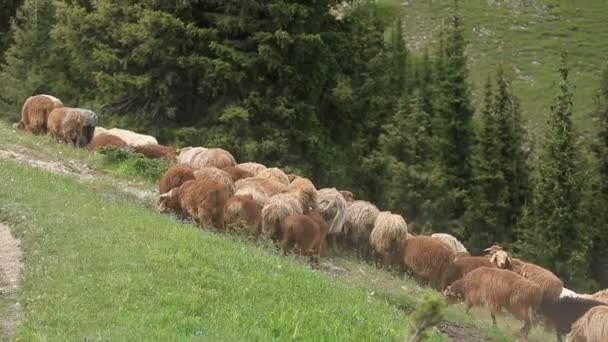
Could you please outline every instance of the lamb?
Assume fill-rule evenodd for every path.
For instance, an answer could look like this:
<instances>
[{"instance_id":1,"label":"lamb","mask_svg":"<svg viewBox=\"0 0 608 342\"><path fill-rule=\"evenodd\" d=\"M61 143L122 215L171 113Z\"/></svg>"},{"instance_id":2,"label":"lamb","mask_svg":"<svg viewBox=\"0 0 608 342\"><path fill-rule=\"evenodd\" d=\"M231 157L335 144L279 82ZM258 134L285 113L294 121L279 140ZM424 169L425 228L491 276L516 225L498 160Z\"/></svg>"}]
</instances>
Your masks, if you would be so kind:
<instances>
[{"instance_id":1,"label":"lamb","mask_svg":"<svg viewBox=\"0 0 608 342\"><path fill-rule=\"evenodd\" d=\"M227 151L220 148L210 148L202 151L194 156L190 164L190 165L196 169L207 167L215 167L219 169L231 166L236 166L236 162L233 156Z\"/></svg>"},{"instance_id":2,"label":"lamb","mask_svg":"<svg viewBox=\"0 0 608 342\"><path fill-rule=\"evenodd\" d=\"M88 151L95 151L100 148L105 146L126 147L127 145L125 141L118 137L110 134L103 133L101 134L95 135L91 142L87 146Z\"/></svg>"},{"instance_id":3,"label":"lamb","mask_svg":"<svg viewBox=\"0 0 608 342\"><path fill-rule=\"evenodd\" d=\"M599 342L608 341L608 306L596 306L588 311L587 313L573 324L571 333L569 335L569 340L573 342Z\"/></svg>"},{"instance_id":4,"label":"lamb","mask_svg":"<svg viewBox=\"0 0 608 342\"><path fill-rule=\"evenodd\" d=\"M63 107L63 103L55 97L49 95L42 94L38 95L30 96L23 104L21 112L21 118L17 126L18 129L26 130L35 134L42 134L47 133L47 125L48 117L52 110Z\"/></svg>"},{"instance_id":5,"label":"lamb","mask_svg":"<svg viewBox=\"0 0 608 342\"><path fill-rule=\"evenodd\" d=\"M594 307L605 304L599 301L581 298L567 297L556 299L544 298L541 305L541 311L543 319L548 326L552 327L556 330L557 340L558 342L562 342L562 336L570 332L572 328L573 323L579 319L588 311Z\"/></svg>"},{"instance_id":6,"label":"lamb","mask_svg":"<svg viewBox=\"0 0 608 342\"><path fill-rule=\"evenodd\" d=\"M176 160L176 152L174 148L170 146L168 146L157 144L148 144L144 145L134 146L133 149L134 152L142 154L146 157L152 159L164 159L168 161L172 161Z\"/></svg>"},{"instance_id":7,"label":"lamb","mask_svg":"<svg viewBox=\"0 0 608 342\"><path fill-rule=\"evenodd\" d=\"M298 200L290 194L281 193L275 195L270 198L262 210L262 234L265 236L277 241L281 239L281 223L287 216L296 215L302 215L303 213L302 208Z\"/></svg>"},{"instance_id":8,"label":"lamb","mask_svg":"<svg viewBox=\"0 0 608 342\"><path fill-rule=\"evenodd\" d=\"M247 178L254 177L254 174L250 172L240 168L232 166L231 166L221 169L230 175L234 183L235 182L239 180Z\"/></svg>"},{"instance_id":9,"label":"lamb","mask_svg":"<svg viewBox=\"0 0 608 342\"><path fill-rule=\"evenodd\" d=\"M244 162L246 163L241 163L236 166L236 167L240 169L248 172L256 176L262 171L266 169L267 169L267 167L261 164L252 162Z\"/></svg>"},{"instance_id":10,"label":"lamb","mask_svg":"<svg viewBox=\"0 0 608 342\"><path fill-rule=\"evenodd\" d=\"M297 246L301 255L309 257L311 262L319 262L320 256L322 249L324 239L322 229L316 221L308 215L289 215L283 219L280 226L281 232L281 248L285 255L295 247Z\"/></svg>"},{"instance_id":11,"label":"lamb","mask_svg":"<svg viewBox=\"0 0 608 342\"><path fill-rule=\"evenodd\" d=\"M226 226L238 230L243 229L256 238L261 231L261 213L262 207L254 201L252 195L247 195L243 196L239 195L234 195L224 204L224 221Z\"/></svg>"},{"instance_id":12,"label":"lamb","mask_svg":"<svg viewBox=\"0 0 608 342\"><path fill-rule=\"evenodd\" d=\"M543 295L555 299L559 298L563 288L563 283L556 275L540 266L511 257L510 255L499 246L493 246L485 250L491 252L491 257L490 261L502 269L509 269L540 286L543 290Z\"/></svg>"},{"instance_id":13,"label":"lamb","mask_svg":"<svg viewBox=\"0 0 608 342\"><path fill-rule=\"evenodd\" d=\"M80 111L67 107L61 107L52 110L48 117L47 126L49 135L55 139L74 146L77 146L80 142L85 118Z\"/></svg>"},{"instance_id":14,"label":"lamb","mask_svg":"<svg viewBox=\"0 0 608 342\"><path fill-rule=\"evenodd\" d=\"M262 170L258 173L257 173L256 177L263 178L271 179L277 181L282 184L286 186L290 184L288 176L281 170L277 168L267 168L269 169Z\"/></svg>"},{"instance_id":15,"label":"lamb","mask_svg":"<svg viewBox=\"0 0 608 342\"><path fill-rule=\"evenodd\" d=\"M317 200L316 207L324 218L329 223L329 228L326 236L333 250L336 251L336 241L343 231L343 227L345 222L347 213L346 202L342 195L334 188L325 188L317 191Z\"/></svg>"},{"instance_id":16,"label":"lamb","mask_svg":"<svg viewBox=\"0 0 608 342\"><path fill-rule=\"evenodd\" d=\"M444 289L444 295L449 302L453 302L457 300L465 300L467 314L472 306L488 306L494 324L496 327L496 319L495 315L505 309L512 314L515 318L524 322L524 326L520 330L521 337L526 341L534 322L535 313L540 309L542 298L542 290L539 286L524 278L512 272L495 268L482 267L474 270Z\"/></svg>"},{"instance_id":17,"label":"lamb","mask_svg":"<svg viewBox=\"0 0 608 342\"><path fill-rule=\"evenodd\" d=\"M301 177L298 177L291 182L287 188L287 192L297 197L302 206L304 212L311 210L316 208L317 204L317 191L313 183L309 179Z\"/></svg>"},{"instance_id":18,"label":"lamb","mask_svg":"<svg viewBox=\"0 0 608 342\"><path fill-rule=\"evenodd\" d=\"M82 147L88 145L92 140L95 134L96 127L98 122L98 115L94 112L90 110L86 109L76 108L80 111L84 117L84 121L83 130L79 144Z\"/></svg>"},{"instance_id":19,"label":"lamb","mask_svg":"<svg viewBox=\"0 0 608 342\"><path fill-rule=\"evenodd\" d=\"M344 226L343 230L346 242L357 251L360 256L367 260L371 260L372 249L369 240L370 235L374 227L375 222L380 212L376 206L366 201L357 200L347 205Z\"/></svg>"},{"instance_id":20,"label":"lamb","mask_svg":"<svg viewBox=\"0 0 608 342\"><path fill-rule=\"evenodd\" d=\"M201 147L186 147L181 149L177 150L178 155L177 160L178 163L191 165L192 167L194 161L198 155L199 154L207 150L207 148Z\"/></svg>"},{"instance_id":21,"label":"lamb","mask_svg":"<svg viewBox=\"0 0 608 342\"><path fill-rule=\"evenodd\" d=\"M203 167L205 168L195 169L194 171L194 175L196 179L210 179L225 185L233 192L236 190L235 186L229 174L224 171L219 169L215 167Z\"/></svg>"},{"instance_id":22,"label":"lamb","mask_svg":"<svg viewBox=\"0 0 608 342\"><path fill-rule=\"evenodd\" d=\"M162 177L159 183L159 193L162 194L166 193L175 188L177 188L187 181L195 179L194 174L194 169L186 164L177 164L170 167L165 173Z\"/></svg>"},{"instance_id":23,"label":"lamb","mask_svg":"<svg viewBox=\"0 0 608 342\"><path fill-rule=\"evenodd\" d=\"M150 144L158 144L158 142L155 138L151 136L133 132L125 129L114 128L107 130L107 134L115 135L123 140L130 146L138 146Z\"/></svg>"},{"instance_id":24,"label":"lamb","mask_svg":"<svg viewBox=\"0 0 608 342\"><path fill-rule=\"evenodd\" d=\"M200 180L195 180L187 181L177 188L173 189L159 197L157 205L160 212L173 212L184 215L186 214L193 218L199 225L204 226L212 227L218 230L223 230L224 226L223 213L224 206L226 202L233 194L228 187L215 181L204 179Z\"/></svg>"},{"instance_id":25,"label":"lamb","mask_svg":"<svg viewBox=\"0 0 608 342\"><path fill-rule=\"evenodd\" d=\"M385 265L389 267L398 265L400 255L399 254L407 233L407 225L404 219L400 215L394 214L388 211L380 212L375 221L373 229L369 237L369 244L373 249L383 260Z\"/></svg>"},{"instance_id":26,"label":"lamb","mask_svg":"<svg viewBox=\"0 0 608 342\"><path fill-rule=\"evenodd\" d=\"M436 238L447 244L452 250L452 251L460 256L465 256L469 255L469 253L462 243L452 235L445 233L435 233L431 235L431 237Z\"/></svg>"},{"instance_id":27,"label":"lamb","mask_svg":"<svg viewBox=\"0 0 608 342\"><path fill-rule=\"evenodd\" d=\"M453 268L455 253L447 246L442 242L434 238L426 236L416 236L408 239L401 239L402 247L396 249L401 251L400 259L402 269L409 271L420 281L429 285L438 290L443 290L446 286L446 280L449 270Z\"/></svg>"},{"instance_id":28,"label":"lamb","mask_svg":"<svg viewBox=\"0 0 608 342\"><path fill-rule=\"evenodd\" d=\"M491 268L495 266L494 265L489 258L481 256L465 256L461 257L456 257L453 263L453 265L447 273L446 282L447 285L451 284L457 280L460 279L468 273L478 268L483 267L487 267Z\"/></svg>"}]
</instances>

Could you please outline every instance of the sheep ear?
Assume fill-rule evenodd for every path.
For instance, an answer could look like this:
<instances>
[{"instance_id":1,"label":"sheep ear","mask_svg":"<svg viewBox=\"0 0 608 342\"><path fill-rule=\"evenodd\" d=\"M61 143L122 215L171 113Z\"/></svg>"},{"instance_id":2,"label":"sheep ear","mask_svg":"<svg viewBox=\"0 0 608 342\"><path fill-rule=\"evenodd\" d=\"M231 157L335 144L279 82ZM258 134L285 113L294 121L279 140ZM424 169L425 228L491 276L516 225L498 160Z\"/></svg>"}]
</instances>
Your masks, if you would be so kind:
<instances>
[{"instance_id":1,"label":"sheep ear","mask_svg":"<svg viewBox=\"0 0 608 342\"><path fill-rule=\"evenodd\" d=\"M512 259L510 255L508 255L507 258L508 263L511 264L512 263Z\"/></svg>"},{"instance_id":2,"label":"sheep ear","mask_svg":"<svg viewBox=\"0 0 608 342\"><path fill-rule=\"evenodd\" d=\"M496 259L496 254L492 254L490 260L491 263L494 263Z\"/></svg>"}]
</instances>

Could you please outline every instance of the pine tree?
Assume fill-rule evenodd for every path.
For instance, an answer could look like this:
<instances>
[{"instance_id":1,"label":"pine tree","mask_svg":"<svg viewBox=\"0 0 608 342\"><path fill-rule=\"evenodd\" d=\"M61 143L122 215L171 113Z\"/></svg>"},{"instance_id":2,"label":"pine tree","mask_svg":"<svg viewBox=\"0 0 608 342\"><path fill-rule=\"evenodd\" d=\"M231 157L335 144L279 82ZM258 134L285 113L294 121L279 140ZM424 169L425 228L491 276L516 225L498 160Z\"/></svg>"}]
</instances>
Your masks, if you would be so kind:
<instances>
[{"instance_id":1,"label":"pine tree","mask_svg":"<svg viewBox=\"0 0 608 342\"><path fill-rule=\"evenodd\" d=\"M21 5L22 0L3 0L0 4L0 61L4 60L3 59L4 50L9 46L10 40L10 29L11 19L15 16L17 8Z\"/></svg>"},{"instance_id":2,"label":"pine tree","mask_svg":"<svg viewBox=\"0 0 608 342\"><path fill-rule=\"evenodd\" d=\"M581 214L582 184L579 153L572 121L573 102L568 77L569 72L566 62L566 56L563 52L559 69L560 77L559 87L560 92L552 106L539 167L539 177L530 210L525 218L521 233L520 251L523 256L555 271L568 280L577 282L586 281L589 267L589 256L592 236L590 230Z\"/></svg>"}]
</instances>

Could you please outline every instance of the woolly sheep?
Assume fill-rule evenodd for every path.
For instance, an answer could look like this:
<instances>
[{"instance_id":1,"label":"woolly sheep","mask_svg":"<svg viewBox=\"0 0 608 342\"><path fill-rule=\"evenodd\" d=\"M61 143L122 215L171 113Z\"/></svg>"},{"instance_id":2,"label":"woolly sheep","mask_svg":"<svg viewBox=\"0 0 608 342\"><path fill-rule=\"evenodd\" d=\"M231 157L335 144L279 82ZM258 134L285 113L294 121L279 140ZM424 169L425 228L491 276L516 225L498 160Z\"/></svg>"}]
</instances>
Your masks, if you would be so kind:
<instances>
[{"instance_id":1,"label":"woolly sheep","mask_svg":"<svg viewBox=\"0 0 608 342\"><path fill-rule=\"evenodd\" d=\"M346 218L347 211L346 202L342 195L334 188L326 188L318 190L317 194L317 201L316 206L318 210L327 222L329 225L327 236L328 241L331 247L335 252L336 248L336 240L343 232L343 228Z\"/></svg>"},{"instance_id":2,"label":"woolly sheep","mask_svg":"<svg viewBox=\"0 0 608 342\"><path fill-rule=\"evenodd\" d=\"M107 134L107 131L109 131L105 128L100 126L96 126L95 128L93 137L95 137L100 134Z\"/></svg>"},{"instance_id":3,"label":"woolly sheep","mask_svg":"<svg viewBox=\"0 0 608 342\"><path fill-rule=\"evenodd\" d=\"M455 258L452 266L447 274L446 283L447 285L451 284L457 280L460 279L468 273L478 268L483 267L494 267L494 264L491 263L489 258L481 256L465 256L463 257Z\"/></svg>"},{"instance_id":4,"label":"woolly sheep","mask_svg":"<svg viewBox=\"0 0 608 342\"><path fill-rule=\"evenodd\" d=\"M77 108L76 110L80 111L84 117L84 121L83 130L79 144L81 147L89 144L92 140L95 134L96 128L98 121L98 115L92 111L87 109Z\"/></svg>"},{"instance_id":5,"label":"woolly sheep","mask_svg":"<svg viewBox=\"0 0 608 342\"><path fill-rule=\"evenodd\" d=\"M210 148L202 151L194 156L190 164L190 165L196 169L207 167L215 167L219 169L231 166L235 166L236 162L233 156L227 151L220 148Z\"/></svg>"},{"instance_id":6,"label":"woolly sheep","mask_svg":"<svg viewBox=\"0 0 608 342\"><path fill-rule=\"evenodd\" d=\"M309 257L311 262L319 262L321 252L324 238L322 229L312 217L300 214L298 215L290 215L284 218L280 224L281 234L281 249L285 255L295 247L297 247L301 255Z\"/></svg>"},{"instance_id":7,"label":"woolly sheep","mask_svg":"<svg viewBox=\"0 0 608 342\"><path fill-rule=\"evenodd\" d=\"M341 190L338 192L340 192L348 204L354 201L354 196L352 192L347 190Z\"/></svg>"},{"instance_id":8,"label":"woolly sheep","mask_svg":"<svg viewBox=\"0 0 608 342\"><path fill-rule=\"evenodd\" d=\"M250 195L243 196L234 194L224 205L224 220L226 227L239 230L243 229L253 236L257 236L261 229L261 213L262 207L254 201L252 196Z\"/></svg>"},{"instance_id":9,"label":"woolly sheep","mask_svg":"<svg viewBox=\"0 0 608 342\"><path fill-rule=\"evenodd\" d=\"M608 289L607 289L596 292L590 297L592 298L605 303L608 304Z\"/></svg>"},{"instance_id":10,"label":"woolly sheep","mask_svg":"<svg viewBox=\"0 0 608 342\"><path fill-rule=\"evenodd\" d=\"M573 323L579 319L588 311L592 308L600 305L604 305L604 303L595 300L571 297L558 298L560 299L546 298L543 299L540 312L541 312L544 323L549 327L555 329L558 342L562 342L562 336L570 332L572 328Z\"/></svg>"},{"instance_id":11,"label":"woolly sheep","mask_svg":"<svg viewBox=\"0 0 608 342\"><path fill-rule=\"evenodd\" d=\"M291 215L299 215L303 214L302 208L297 198L289 194L281 193L270 197L268 201L262 210L262 232L264 236L269 237L275 241L280 239L280 225L284 218Z\"/></svg>"},{"instance_id":12,"label":"woolly sheep","mask_svg":"<svg viewBox=\"0 0 608 342\"><path fill-rule=\"evenodd\" d=\"M266 178L274 180L286 186L290 185L289 179L285 173L281 170L280 169L275 167L276 168L270 168L262 170L261 171L257 173L256 177L262 178Z\"/></svg>"},{"instance_id":13,"label":"woolly sheep","mask_svg":"<svg viewBox=\"0 0 608 342\"><path fill-rule=\"evenodd\" d=\"M397 261L407 233L407 225L403 217L397 214L394 214L388 211L384 211L379 213L375 221L374 226L369 238L370 245L373 249L383 260L386 266L394 266Z\"/></svg>"},{"instance_id":14,"label":"woolly sheep","mask_svg":"<svg viewBox=\"0 0 608 342\"><path fill-rule=\"evenodd\" d=\"M526 340L534 321L534 315L540 308L542 297L542 291L539 286L524 278L512 272L495 268L482 267L476 269L451 285L444 290L444 295L449 302L457 300L464 300L466 304L466 312L468 313L471 307L486 305L489 309L494 326L496 326L496 314L505 309L512 314L515 318L524 322L524 326L520 329L520 335Z\"/></svg>"},{"instance_id":15,"label":"woolly sheep","mask_svg":"<svg viewBox=\"0 0 608 342\"><path fill-rule=\"evenodd\" d=\"M187 164L192 166L194 161L198 154L199 154L207 150L206 148L202 147L186 147L181 149L177 150L178 154L177 161L178 163Z\"/></svg>"},{"instance_id":16,"label":"woolly sheep","mask_svg":"<svg viewBox=\"0 0 608 342\"><path fill-rule=\"evenodd\" d=\"M21 114L21 118L17 126L17 128L29 131L35 134L43 134L47 132L47 125L48 117L52 110L63 107L63 103L55 97L49 95L41 94L28 97L22 107Z\"/></svg>"},{"instance_id":17,"label":"woolly sheep","mask_svg":"<svg viewBox=\"0 0 608 342\"><path fill-rule=\"evenodd\" d=\"M157 144L147 144L145 145L134 146L133 149L134 152L142 154L146 157L152 159L164 159L168 161L172 161L176 160L176 153L174 147Z\"/></svg>"},{"instance_id":18,"label":"woolly sheep","mask_svg":"<svg viewBox=\"0 0 608 342\"><path fill-rule=\"evenodd\" d=\"M608 341L608 306L598 306L591 309L582 317L573 324L571 332L569 336L570 341L575 342L599 342Z\"/></svg>"},{"instance_id":19,"label":"woolly sheep","mask_svg":"<svg viewBox=\"0 0 608 342\"><path fill-rule=\"evenodd\" d=\"M117 128L113 128L106 131L107 134L115 135L115 136L119 137L123 140L130 146L137 146L151 144L158 144L158 141L153 136L137 133L129 130Z\"/></svg>"},{"instance_id":20,"label":"woolly sheep","mask_svg":"<svg viewBox=\"0 0 608 342\"><path fill-rule=\"evenodd\" d=\"M162 194L169 192L171 190L180 186L187 181L195 179L194 174L194 169L186 164L177 164L170 167L164 174L161 179L159 183L159 193Z\"/></svg>"},{"instance_id":21,"label":"woolly sheep","mask_svg":"<svg viewBox=\"0 0 608 342\"><path fill-rule=\"evenodd\" d=\"M287 187L284 185L274 180L266 178L261 178L257 177L252 177L243 179L236 182L235 185L238 190L245 187L254 187L264 192L266 196L270 197L279 193L287 192Z\"/></svg>"},{"instance_id":22,"label":"woolly sheep","mask_svg":"<svg viewBox=\"0 0 608 342\"><path fill-rule=\"evenodd\" d=\"M209 179L220 183L226 185L233 193L236 189L232 179L228 173L215 167L203 167L205 168L195 169L194 172L194 177L197 179Z\"/></svg>"},{"instance_id":23,"label":"woolly sheep","mask_svg":"<svg viewBox=\"0 0 608 342\"><path fill-rule=\"evenodd\" d=\"M255 186L244 186L236 189L235 195L244 196L251 196L254 201L259 205L263 207L267 202L269 198L265 191Z\"/></svg>"},{"instance_id":24,"label":"woolly sheep","mask_svg":"<svg viewBox=\"0 0 608 342\"><path fill-rule=\"evenodd\" d=\"M288 187L286 191L297 197L302 206L304 213L312 209L315 209L317 205L317 191L313 183L309 179L301 177L298 177L291 182Z\"/></svg>"},{"instance_id":25,"label":"woolly sheep","mask_svg":"<svg viewBox=\"0 0 608 342\"><path fill-rule=\"evenodd\" d=\"M49 135L55 139L74 146L78 145L80 142L85 118L80 111L67 107L61 107L51 111L48 117L47 126Z\"/></svg>"},{"instance_id":26,"label":"woolly sheep","mask_svg":"<svg viewBox=\"0 0 608 342\"><path fill-rule=\"evenodd\" d=\"M430 236L437 239L447 244L452 250L455 253L464 253L469 254L467 250L464 246L458 239L451 235L446 233L435 233Z\"/></svg>"},{"instance_id":27,"label":"woolly sheep","mask_svg":"<svg viewBox=\"0 0 608 342\"><path fill-rule=\"evenodd\" d=\"M232 166L231 166L221 169L224 171L228 173L231 177L234 182L238 181L239 180L247 178L254 177L254 175L250 172L240 168Z\"/></svg>"},{"instance_id":28,"label":"woolly sheep","mask_svg":"<svg viewBox=\"0 0 608 342\"><path fill-rule=\"evenodd\" d=\"M352 248L356 249L360 256L361 256L368 260L371 258L372 249L369 240L370 235L374 227L375 222L380 212L376 206L367 201L357 200L348 204L346 211L343 229L346 241Z\"/></svg>"},{"instance_id":29,"label":"woolly sheep","mask_svg":"<svg viewBox=\"0 0 608 342\"><path fill-rule=\"evenodd\" d=\"M110 134L102 133L94 136L91 142L87 146L88 151L95 151L100 148L105 146L126 147L127 145L125 141L118 137Z\"/></svg>"},{"instance_id":30,"label":"woolly sheep","mask_svg":"<svg viewBox=\"0 0 608 342\"><path fill-rule=\"evenodd\" d=\"M411 238L402 240L402 247L398 248L401 252L400 260L402 268L414 274L415 278L424 283L438 290L443 290L446 285L446 280L449 270L453 268L455 254L451 249L442 242L434 238L426 236L416 236ZM379 219L383 216L381 212Z\"/></svg>"},{"instance_id":31,"label":"woolly sheep","mask_svg":"<svg viewBox=\"0 0 608 342\"><path fill-rule=\"evenodd\" d=\"M257 176L259 172L263 171L264 170L268 168L262 164L251 162L244 162L246 163L241 163L236 166L238 168L244 170L254 175L252 176Z\"/></svg>"}]
</instances>

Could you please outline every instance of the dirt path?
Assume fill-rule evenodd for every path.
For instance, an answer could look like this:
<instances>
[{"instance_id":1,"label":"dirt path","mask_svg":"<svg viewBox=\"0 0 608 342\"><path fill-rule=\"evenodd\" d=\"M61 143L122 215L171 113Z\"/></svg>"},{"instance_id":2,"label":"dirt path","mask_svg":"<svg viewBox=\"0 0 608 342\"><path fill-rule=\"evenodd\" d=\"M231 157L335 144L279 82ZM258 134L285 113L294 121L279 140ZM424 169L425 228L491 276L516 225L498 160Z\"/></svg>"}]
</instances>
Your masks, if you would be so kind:
<instances>
[{"instance_id":1,"label":"dirt path","mask_svg":"<svg viewBox=\"0 0 608 342\"><path fill-rule=\"evenodd\" d=\"M14 238L11 234L9 227L0 222L0 338L5 338L10 339L15 332L15 330L21 320L21 309L17 299L17 294L22 266L22 259L23 255L20 246L20 241Z\"/></svg>"}]
</instances>

